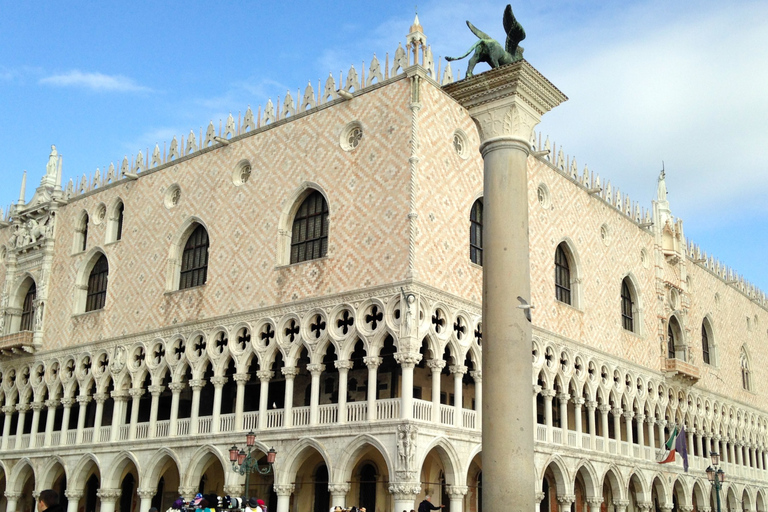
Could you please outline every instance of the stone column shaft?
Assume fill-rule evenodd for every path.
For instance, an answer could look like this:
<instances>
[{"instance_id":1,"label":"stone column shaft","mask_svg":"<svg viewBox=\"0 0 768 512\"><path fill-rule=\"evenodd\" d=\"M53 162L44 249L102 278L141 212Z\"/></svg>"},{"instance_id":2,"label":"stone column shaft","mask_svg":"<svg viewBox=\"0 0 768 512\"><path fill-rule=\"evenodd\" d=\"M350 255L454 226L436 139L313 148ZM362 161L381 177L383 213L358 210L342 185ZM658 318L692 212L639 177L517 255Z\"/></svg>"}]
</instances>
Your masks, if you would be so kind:
<instances>
[{"instance_id":1,"label":"stone column shaft","mask_svg":"<svg viewBox=\"0 0 768 512\"><path fill-rule=\"evenodd\" d=\"M269 385L270 381L274 376L274 372L266 370L263 370L256 373L260 381L260 393L258 427L262 430L267 427ZM244 382L241 384L238 380L238 389L243 386L244 389ZM238 427L238 428L242 428L242 420Z\"/></svg>"},{"instance_id":2,"label":"stone column shaft","mask_svg":"<svg viewBox=\"0 0 768 512\"><path fill-rule=\"evenodd\" d=\"M431 371L431 375L432 391L431 395L432 407L432 422L436 424L441 424L440 404L441 382L441 372L447 363L444 360L434 359L428 362L428 365Z\"/></svg>"},{"instance_id":3,"label":"stone column shaft","mask_svg":"<svg viewBox=\"0 0 768 512\"><path fill-rule=\"evenodd\" d=\"M190 426L189 431L191 435L197 434L199 430L199 418L200 398L201 390L206 383L200 378L199 380L191 380L189 384L192 390L192 396L190 418Z\"/></svg>"},{"instance_id":4,"label":"stone column shaft","mask_svg":"<svg viewBox=\"0 0 768 512\"><path fill-rule=\"evenodd\" d=\"M463 425L463 394L462 383L463 377L467 370L467 367L463 365L453 365L450 369L454 377L454 426L461 428Z\"/></svg>"},{"instance_id":5,"label":"stone column shaft","mask_svg":"<svg viewBox=\"0 0 768 512\"><path fill-rule=\"evenodd\" d=\"M151 439L155 438L157 434L157 422L159 406L159 398L163 390L163 386L149 386L149 391L151 395L150 413L148 437Z\"/></svg>"},{"instance_id":6,"label":"stone column shaft","mask_svg":"<svg viewBox=\"0 0 768 512\"><path fill-rule=\"evenodd\" d=\"M348 382L348 373L353 365L351 361L335 361L334 364L338 370L339 376L338 399L338 415L337 417L338 423L343 424L347 422L347 404Z\"/></svg>"},{"instance_id":7,"label":"stone column shaft","mask_svg":"<svg viewBox=\"0 0 768 512\"><path fill-rule=\"evenodd\" d=\"M227 381L226 377L217 376L212 378L211 381L214 387L214 395L212 417L211 433L220 433L220 426L222 395L222 390Z\"/></svg>"},{"instance_id":8,"label":"stone column shaft","mask_svg":"<svg viewBox=\"0 0 768 512\"><path fill-rule=\"evenodd\" d=\"M244 429L244 400L246 383L250 377L247 373L238 373L233 376L236 384L235 415L235 431L238 432ZM266 408L262 412L261 404L264 403L266 407L267 402L268 386L269 379L267 379L267 384L266 389L262 381L260 385L259 416L258 417L258 428L263 430L262 421L266 419ZM272 371L269 375L273 375ZM257 372L258 375L261 371Z\"/></svg>"},{"instance_id":9,"label":"stone column shaft","mask_svg":"<svg viewBox=\"0 0 768 512\"><path fill-rule=\"evenodd\" d=\"M295 376L298 374L298 368L294 367L283 367L281 371L285 377L284 417L284 427L291 427L293 424L293 393Z\"/></svg>"},{"instance_id":10,"label":"stone column shaft","mask_svg":"<svg viewBox=\"0 0 768 512\"><path fill-rule=\"evenodd\" d=\"M364 361L368 368L367 393L367 417L368 421L373 421L377 419L376 401L377 381L377 370L382 361L382 357L366 356Z\"/></svg>"},{"instance_id":11,"label":"stone column shaft","mask_svg":"<svg viewBox=\"0 0 768 512\"><path fill-rule=\"evenodd\" d=\"M319 364L307 365L311 375L310 400L310 425L317 425L319 421L319 405L320 383L320 377L325 369L325 365Z\"/></svg>"}]
</instances>

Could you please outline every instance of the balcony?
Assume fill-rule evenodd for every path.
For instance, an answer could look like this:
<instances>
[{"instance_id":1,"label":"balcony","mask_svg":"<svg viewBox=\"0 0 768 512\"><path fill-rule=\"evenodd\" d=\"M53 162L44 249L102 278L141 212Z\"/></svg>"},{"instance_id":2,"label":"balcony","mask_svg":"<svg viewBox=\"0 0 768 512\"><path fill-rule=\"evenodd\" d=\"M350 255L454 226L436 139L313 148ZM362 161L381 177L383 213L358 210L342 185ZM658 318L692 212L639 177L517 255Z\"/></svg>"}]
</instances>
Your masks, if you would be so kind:
<instances>
[{"instance_id":1,"label":"balcony","mask_svg":"<svg viewBox=\"0 0 768 512\"><path fill-rule=\"evenodd\" d=\"M677 378L686 381L690 384L696 383L700 378L700 371L698 367L679 359L673 359L667 358L662 369L669 376Z\"/></svg>"},{"instance_id":2,"label":"balcony","mask_svg":"<svg viewBox=\"0 0 768 512\"><path fill-rule=\"evenodd\" d=\"M29 331L22 331L14 333L0 336L0 358L6 358L11 357L17 354L26 353L34 353L33 332Z\"/></svg>"}]
</instances>

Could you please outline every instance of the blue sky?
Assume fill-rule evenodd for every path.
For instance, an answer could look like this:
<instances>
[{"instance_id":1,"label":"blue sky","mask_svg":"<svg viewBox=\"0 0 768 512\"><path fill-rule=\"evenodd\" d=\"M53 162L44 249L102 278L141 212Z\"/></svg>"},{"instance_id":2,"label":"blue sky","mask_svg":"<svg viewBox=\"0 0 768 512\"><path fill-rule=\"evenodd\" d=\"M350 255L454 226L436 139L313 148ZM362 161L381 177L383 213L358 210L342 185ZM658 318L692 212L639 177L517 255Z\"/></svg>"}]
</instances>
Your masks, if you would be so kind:
<instances>
[{"instance_id":1,"label":"blue sky","mask_svg":"<svg viewBox=\"0 0 768 512\"><path fill-rule=\"evenodd\" d=\"M406 35L414 14L414 2L203 2L21 2L0 0L0 204L4 210L17 199L23 169L29 172L27 198L43 175L51 143L63 154L65 182L122 160L208 124L285 94L341 71L393 52ZM648 208L655 195L656 179L664 159L672 213L684 220L686 235L768 293L768 271L763 262L768 243L768 2L523 0L512 5L528 36L523 43L526 58L571 99L544 117L538 128L572 156ZM462 54L475 39L463 22L467 19L499 40L504 38L501 17L505 3L482 0L429 1L419 3L419 16L435 57Z\"/></svg>"}]
</instances>

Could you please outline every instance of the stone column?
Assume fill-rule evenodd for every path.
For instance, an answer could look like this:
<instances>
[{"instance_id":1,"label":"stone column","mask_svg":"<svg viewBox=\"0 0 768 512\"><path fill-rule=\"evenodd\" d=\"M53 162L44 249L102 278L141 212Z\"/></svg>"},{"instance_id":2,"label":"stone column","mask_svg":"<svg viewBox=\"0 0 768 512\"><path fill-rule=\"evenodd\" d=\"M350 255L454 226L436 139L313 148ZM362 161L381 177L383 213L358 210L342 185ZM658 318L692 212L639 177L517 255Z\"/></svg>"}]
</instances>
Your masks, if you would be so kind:
<instances>
[{"instance_id":1,"label":"stone column","mask_svg":"<svg viewBox=\"0 0 768 512\"><path fill-rule=\"evenodd\" d=\"M40 412L44 405L42 402L34 402L30 404L30 406L33 412L31 426L31 430L29 447L33 448L37 446L36 438L38 433Z\"/></svg>"},{"instance_id":2,"label":"stone column","mask_svg":"<svg viewBox=\"0 0 768 512\"><path fill-rule=\"evenodd\" d=\"M233 378L236 384L235 422L234 430L237 432L244 430L244 399L245 385L251 376L246 373L234 373ZM268 385L269 379L273 376L274 372L269 372L271 376L267 380L266 390L263 381L260 387L260 402L259 415L258 419L259 423L258 428L262 430L262 417L266 418L266 409L262 412L261 406L262 400L266 406L266 399L268 392ZM257 376L261 371L257 372Z\"/></svg>"},{"instance_id":3,"label":"stone column","mask_svg":"<svg viewBox=\"0 0 768 512\"><path fill-rule=\"evenodd\" d=\"M7 448L10 432L12 414L15 412L15 407L12 405L6 405L2 407L2 411L5 416L4 420L2 436L2 440L0 443L0 451L5 451Z\"/></svg>"},{"instance_id":4,"label":"stone column","mask_svg":"<svg viewBox=\"0 0 768 512\"><path fill-rule=\"evenodd\" d=\"M691 457L691 460L695 460L693 456L694 446L694 435L697 431L693 428L692 427L690 431L686 430L688 434L686 442L687 442L687 446L690 453L689 453ZM698 453L701 454L700 450Z\"/></svg>"},{"instance_id":5,"label":"stone column","mask_svg":"<svg viewBox=\"0 0 768 512\"><path fill-rule=\"evenodd\" d=\"M725 437L721 437L717 440L719 440L720 448L720 457L721 461L726 463L731 462L731 461L728 456L727 442Z\"/></svg>"},{"instance_id":6,"label":"stone column","mask_svg":"<svg viewBox=\"0 0 768 512\"><path fill-rule=\"evenodd\" d=\"M560 427L562 431L561 441L564 445L568 443L568 403L570 399L570 394L566 393L560 393L557 397L559 401L560 407Z\"/></svg>"},{"instance_id":7,"label":"stone column","mask_svg":"<svg viewBox=\"0 0 768 512\"><path fill-rule=\"evenodd\" d=\"M609 428L608 413L610 410L610 405L605 404L598 406L601 413L602 436L604 439L604 451L608 451L609 432Z\"/></svg>"},{"instance_id":8,"label":"stone column","mask_svg":"<svg viewBox=\"0 0 768 512\"><path fill-rule=\"evenodd\" d=\"M572 401L574 404L574 415L575 429L578 434L578 448L581 449L582 447L581 435L583 434L583 429L582 408L586 400L582 397L575 397Z\"/></svg>"},{"instance_id":9,"label":"stone column","mask_svg":"<svg viewBox=\"0 0 768 512\"><path fill-rule=\"evenodd\" d=\"M44 447L51 447L51 441L56 412L56 409L59 403L59 400L49 400L44 403L48 410L47 412L45 429L44 434Z\"/></svg>"},{"instance_id":10,"label":"stone column","mask_svg":"<svg viewBox=\"0 0 768 512\"><path fill-rule=\"evenodd\" d=\"M284 427L291 427L293 424L293 394L295 377L298 375L299 371L298 367L282 367L281 371L286 380L284 402Z\"/></svg>"},{"instance_id":11,"label":"stone column","mask_svg":"<svg viewBox=\"0 0 768 512\"><path fill-rule=\"evenodd\" d=\"M338 371L339 377L337 423L342 424L347 423L347 404L348 382L348 372L353 366L352 361L346 360L343 361L337 360L334 365Z\"/></svg>"},{"instance_id":12,"label":"stone column","mask_svg":"<svg viewBox=\"0 0 768 512\"><path fill-rule=\"evenodd\" d=\"M552 409L552 400L555 395L555 391L550 389L542 389L541 394L544 400L545 417L546 433L546 441L551 444L552 441L552 430L553 426Z\"/></svg>"},{"instance_id":13,"label":"stone column","mask_svg":"<svg viewBox=\"0 0 768 512\"><path fill-rule=\"evenodd\" d=\"M603 501L602 496L596 496L592 497L585 498L588 505L589 512L601 512L601 508Z\"/></svg>"},{"instance_id":14,"label":"stone column","mask_svg":"<svg viewBox=\"0 0 768 512\"><path fill-rule=\"evenodd\" d=\"M178 424L179 402L181 392L185 386L185 383L175 382L171 382L168 386L172 393L171 409L169 421L169 437L176 437L178 434Z\"/></svg>"},{"instance_id":15,"label":"stone column","mask_svg":"<svg viewBox=\"0 0 768 512\"><path fill-rule=\"evenodd\" d=\"M389 484L389 492L393 495L394 511L409 511L416 508L416 497L420 494L421 490L420 484L417 482L398 482Z\"/></svg>"},{"instance_id":16,"label":"stone column","mask_svg":"<svg viewBox=\"0 0 768 512\"><path fill-rule=\"evenodd\" d=\"M545 493L541 491L537 491L535 494L535 503L534 512L540 512L540 505L545 496ZM549 512L549 510L546 511Z\"/></svg>"},{"instance_id":17,"label":"stone column","mask_svg":"<svg viewBox=\"0 0 768 512\"><path fill-rule=\"evenodd\" d=\"M483 285L483 353L482 370L486 379L484 406L485 427L481 435L485 456L483 463L483 505L490 511L504 510L512 504L519 510L533 510L538 480L534 465L535 420L527 393L510 393L510 390L529 389L533 381L530 354L532 344L531 323L526 316L533 311L518 309L518 297L531 304L528 217L528 189L527 168L532 131L543 115L567 98L526 61L522 61L494 69L444 87L445 91L466 108L478 127L480 150L484 160ZM509 471L509 454L514 454L517 471Z\"/></svg>"},{"instance_id":18,"label":"stone column","mask_svg":"<svg viewBox=\"0 0 768 512\"><path fill-rule=\"evenodd\" d=\"M259 407L258 428L263 431L267 426L269 383L274 376L274 372L267 370L261 370L257 372L257 377L260 381L260 396ZM238 398L242 388L244 391L245 379L237 380L237 374L236 378L238 389ZM238 424L238 428L242 428L242 410L241 412L241 418ZM240 399L237 400L242 404Z\"/></svg>"},{"instance_id":19,"label":"stone column","mask_svg":"<svg viewBox=\"0 0 768 512\"><path fill-rule=\"evenodd\" d=\"M622 440L621 429L621 417L624 411L620 408L615 408L612 410L613 418L614 436L617 443L617 454L619 451L619 445Z\"/></svg>"},{"instance_id":20,"label":"stone column","mask_svg":"<svg viewBox=\"0 0 768 512\"><path fill-rule=\"evenodd\" d=\"M6 502L6 512L16 512L18 499L22 497L22 492L17 492L7 491L5 492Z\"/></svg>"},{"instance_id":21,"label":"stone column","mask_svg":"<svg viewBox=\"0 0 768 512\"><path fill-rule=\"evenodd\" d=\"M666 444L667 439L665 437L664 432L664 428L667 423L666 420L657 420L656 424L657 424L658 429L659 441L659 446L662 447Z\"/></svg>"},{"instance_id":22,"label":"stone column","mask_svg":"<svg viewBox=\"0 0 768 512\"><path fill-rule=\"evenodd\" d=\"M651 450L652 456L653 456L656 447L655 438L655 432L654 427L655 423L655 419L653 416L649 416L646 420L648 430L649 440L649 446Z\"/></svg>"},{"instance_id":23,"label":"stone column","mask_svg":"<svg viewBox=\"0 0 768 512\"><path fill-rule=\"evenodd\" d=\"M309 418L310 425L317 425L319 422L319 405L320 383L320 378L326 366L322 364L307 364L307 369L310 373L311 377L310 398L310 420Z\"/></svg>"},{"instance_id":24,"label":"stone column","mask_svg":"<svg viewBox=\"0 0 768 512\"><path fill-rule=\"evenodd\" d=\"M454 426L459 428L463 427L463 398L462 379L467 370L467 367L463 365L451 365L450 370L454 377Z\"/></svg>"},{"instance_id":25,"label":"stone column","mask_svg":"<svg viewBox=\"0 0 768 512\"><path fill-rule=\"evenodd\" d=\"M132 388L128 391L131 398L131 411L129 427L129 434L128 436L129 440L135 440L139 414L140 404L140 400L144 393L145 392L143 388Z\"/></svg>"},{"instance_id":26,"label":"stone column","mask_svg":"<svg viewBox=\"0 0 768 512\"><path fill-rule=\"evenodd\" d=\"M288 484L286 485L273 485L273 489L276 494L278 498L276 512L289 512L290 498L294 490L294 484Z\"/></svg>"},{"instance_id":27,"label":"stone column","mask_svg":"<svg viewBox=\"0 0 768 512\"><path fill-rule=\"evenodd\" d=\"M735 441L731 441L733 442L728 443L728 461L730 462L734 462L737 464L740 462L736 459L735 450Z\"/></svg>"},{"instance_id":28,"label":"stone column","mask_svg":"<svg viewBox=\"0 0 768 512\"><path fill-rule=\"evenodd\" d=\"M651 511L653 507L653 503L651 502L638 502L637 504L637 508L639 512L649 512Z\"/></svg>"},{"instance_id":29,"label":"stone column","mask_svg":"<svg viewBox=\"0 0 768 512\"><path fill-rule=\"evenodd\" d=\"M77 428L75 444L80 445L83 440L83 435L85 426L86 412L88 403L93 399L89 396L85 395L79 395L76 399L78 403L78 413Z\"/></svg>"},{"instance_id":30,"label":"stone column","mask_svg":"<svg viewBox=\"0 0 768 512\"><path fill-rule=\"evenodd\" d=\"M636 421L637 427L638 433L637 431L638 436L637 443L640 447L640 455L642 459L644 456L644 452L643 448L645 445L644 433L645 415L642 413L637 413L636 417Z\"/></svg>"},{"instance_id":31,"label":"stone column","mask_svg":"<svg viewBox=\"0 0 768 512\"><path fill-rule=\"evenodd\" d=\"M151 507L151 502L156 493L156 489L138 489L136 492L140 499L139 512L148 512Z\"/></svg>"},{"instance_id":32,"label":"stone column","mask_svg":"<svg viewBox=\"0 0 768 512\"><path fill-rule=\"evenodd\" d=\"M199 417L200 393L205 384L204 379L194 379L189 381L190 388L192 389L192 396L190 418L190 427L189 431L190 435L196 435L199 431Z\"/></svg>"},{"instance_id":33,"label":"stone column","mask_svg":"<svg viewBox=\"0 0 768 512\"><path fill-rule=\"evenodd\" d=\"M591 400L586 402L586 404L588 415L588 426L590 437L590 449L595 451L596 447L596 431L595 410L597 406L597 402Z\"/></svg>"},{"instance_id":34,"label":"stone column","mask_svg":"<svg viewBox=\"0 0 768 512\"><path fill-rule=\"evenodd\" d=\"M97 490L97 495L100 500L100 512L115 512L116 506L117 501L121 495L121 489L103 489L101 488Z\"/></svg>"},{"instance_id":35,"label":"stone column","mask_svg":"<svg viewBox=\"0 0 768 512\"><path fill-rule=\"evenodd\" d=\"M108 397L107 393L94 393L94 399L96 403L95 415L94 416L93 439L94 443L100 443L100 433L103 415L104 404Z\"/></svg>"},{"instance_id":36,"label":"stone column","mask_svg":"<svg viewBox=\"0 0 768 512\"><path fill-rule=\"evenodd\" d=\"M348 493L350 489L350 484L346 483L342 483L340 484L331 484L330 483L328 487L331 495L331 507L339 506L343 509L346 508L346 498ZM343 361L347 363L352 363L349 361Z\"/></svg>"},{"instance_id":37,"label":"stone column","mask_svg":"<svg viewBox=\"0 0 768 512\"><path fill-rule=\"evenodd\" d=\"M400 364L402 370L401 387L401 397L400 418L404 420L409 420L413 418L413 389L414 367L421 359L421 354L415 353L396 353L394 356L397 363Z\"/></svg>"},{"instance_id":38,"label":"stone column","mask_svg":"<svg viewBox=\"0 0 768 512\"><path fill-rule=\"evenodd\" d=\"M464 504L464 498L468 491L468 487L466 486L451 485L447 487L446 492L449 497L450 509L451 512L463 512Z\"/></svg>"},{"instance_id":39,"label":"stone column","mask_svg":"<svg viewBox=\"0 0 768 512\"><path fill-rule=\"evenodd\" d=\"M634 412L630 411L623 413L625 421L625 425L627 436L627 442L631 451L631 446L634 442L632 430L632 421L634 417ZM632 456L630 452L628 455ZM620 438L620 435L616 437ZM625 512L624 510L620 512ZM614 504L616 503L614 500Z\"/></svg>"},{"instance_id":40,"label":"stone column","mask_svg":"<svg viewBox=\"0 0 768 512\"><path fill-rule=\"evenodd\" d=\"M212 417L211 433L219 433L221 429L220 421L222 396L222 390L228 379L222 376L216 376L210 379L214 387L214 395Z\"/></svg>"},{"instance_id":41,"label":"stone column","mask_svg":"<svg viewBox=\"0 0 768 512\"><path fill-rule=\"evenodd\" d=\"M436 425L441 423L440 403L441 383L441 373L446 364L445 360L433 359L427 362L428 367L430 368L431 374L432 392L431 396L432 404L432 420Z\"/></svg>"},{"instance_id":42,"label":"stone column","mask_svg":"<svg viewBox=\"0 0 768 512\"><path fill-rule=\"evenodd\" d=\"M367 391L367 417L368 421L375 421L377 418L376 402L377 378L377 371L378 367L382 362L382 357L367 356L363 359L368 368Z\"/></svg>"},{"instance_id":43,"label":"stone column","mask_svg":"<svg viewBox=\"0 0 768 512\"><path fill-rule=\"evenodd\" d=\"M127 406L128 394L124 391L113 391L112 395L114 403L110 433L110 441L113 442L117 441L119 436L119 432L121 425L125 423L125 417Z\"/></svg>"},{"instance_id":44,"label":"stone column","mask_svg":"<svg viewBox=\"0 0 768 512\"><path fill-rule=\"evenodd\" d=\"M557 495L558 507L558 512L570 512L572 503L575 501L575 495Z\"/></svg>"},{"instance_id":45,"label":"stone column","mask_svg":"<svg viewBox=\"0 0 768 512\"><path fill-rule=\"evenodd\" d=\"M78 512L78 507L80 499L83 497L84 493L85 492L81 491L67 489L64 493L68 501L67 512Z\"/></svg>"},{"instance_id":46,"label":"stone column","mask_svg":"<svg viewBox=\"0 0 768 512\"><path fill-rule=\"evenodd\" d=\"M471 371L470 374L473 378L475 383L475 403L476 425L476 429L482 429L482 370L477 370L475 371Z\"/></svg>"},{"instance_id":47,"label":"stone column","mask_svg":"<svg viewBox=\"0 0 768 512\"><path fill-rule=\"evenodd\" d=\"M152 439L157 436L157 421L159 406L159 398L164 388L163 386L157 386L151 385L148 389L151 395L151 399L148 438Z\"/></svg>"},{"instance_id":48,"label":"stone column","mask_svg":"<svg viewBox=\"0 0 768 512\"><path fill-rule=\"evenodd\" d=\"M25 421L25 417L30 408L30 405L26 403L21 403L16 405L16 409L18 413L16 434L15 437L15 449L21 449L21 439L23 434L23 430Z\"/></svg>"},{"instance_id":49,"label":"stone column","mask_svg":"<svg viewBox=\"0 0 768 512\"><path fill-rule=\"evenodd\" d=\"M67 443L66 439L68 435L69 425L71 413L71 408L77 401L73 398L66 398L61 400L63 407L62 420L61 424L59 445L64 447Z\"/></svg>"}]
</instances>

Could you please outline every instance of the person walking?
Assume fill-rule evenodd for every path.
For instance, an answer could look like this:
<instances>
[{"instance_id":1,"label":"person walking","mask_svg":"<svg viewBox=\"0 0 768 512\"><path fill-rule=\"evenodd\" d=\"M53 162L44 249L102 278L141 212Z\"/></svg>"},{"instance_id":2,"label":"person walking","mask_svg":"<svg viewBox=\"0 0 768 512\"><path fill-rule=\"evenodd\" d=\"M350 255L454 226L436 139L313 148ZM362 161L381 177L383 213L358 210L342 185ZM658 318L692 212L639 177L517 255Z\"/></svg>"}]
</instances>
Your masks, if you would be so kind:
<instances>
[{"instance_id":1,"label":"person walking","mask_svg":"<svg viewBox=\"0 0 768 512\"><path fill-rule=\"evenodd\" d=\"M57 492L51 489L48 489L41 491L38 499L37 508L38 512L48 511L49 512L63 512L59 502L59 496Z\"/></svg>"},{"instance_id":2,"label":"person walking","mask_svg":"<svg viewBox=\"0 0 768 512\"><path fill-rule=\"evenodd\" d=\"M431 503L431 496L427 495L424 500L420 503L418 508L418 512L428 512L432 510L438 510L445 507L444 505L437 506Z\"/></svg>"}]
</instances>

